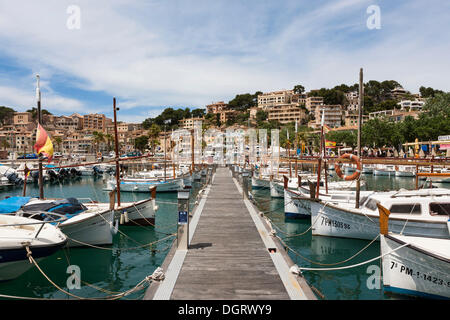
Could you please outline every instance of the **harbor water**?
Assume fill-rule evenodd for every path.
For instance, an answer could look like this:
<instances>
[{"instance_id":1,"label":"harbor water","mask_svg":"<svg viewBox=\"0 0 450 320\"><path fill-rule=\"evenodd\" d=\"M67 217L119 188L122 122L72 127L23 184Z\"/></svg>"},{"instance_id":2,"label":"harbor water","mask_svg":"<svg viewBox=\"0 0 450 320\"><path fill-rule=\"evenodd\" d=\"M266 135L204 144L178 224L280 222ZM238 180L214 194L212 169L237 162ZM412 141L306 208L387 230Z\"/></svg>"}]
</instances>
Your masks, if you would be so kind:
<instances>
[{"instance_id":1,"label":"harbor water","mask_svg":"<svg viewBox=\"0 0 450 320\"><path fill-rule=\"evenodd\" d=\"M112 246L106 246L99 248L66 248L39 262L39 266L54 283L77 297L90 298L100 298L123 292L133 288L162 264L175 238L167 236L176 233L177 217L177 193L157 193L158 210L156 214L155 226L121 226ZM271 199L269 190L252 191L259 208L271 219L277 232L290 249L288 254L298 266L319 268L324 267L339 267L356 264L380 256L379 242L370 243L370 241L312 236L310 231L306 232L310 227L310 220L285 220L283 199ZM380 273L380 260L354 268L335 271L303 271L304 275L309 284L326 299L361 300L407 299L407 297L386 295L382 288L382 281L377 277ZM57 289L36 268L32 267L17 279L0 283L0 294L25 298L50 299L75 299ZM86 198L101 202L108 202L108 192L103 190L107 176L102 177L83 177L78 180L45 185L45 196L49 198L65 198L69 197ZM385 191L383 190L414 189L415 179L365 175L366 184L363 189ZM74 265L79 267L81 280L80 288L68 289L68 281L70 274L67 267ZM122 202L135 201L147 198L149 194L124 192L120 194ZM18 188L0 191L0 200L7 196L22 195L22 188ZM38 196L38 185L27 184L27 196ZM191 193L191 208L201 187L199 183L194 183ZM141 299L145 292L145 288L122 298L123 299ZM153 245L148 244L167 238ZM447 183L439 187L450 187ZM356 257L349 259L358 253Z\"/></svg>"}]
</instances>

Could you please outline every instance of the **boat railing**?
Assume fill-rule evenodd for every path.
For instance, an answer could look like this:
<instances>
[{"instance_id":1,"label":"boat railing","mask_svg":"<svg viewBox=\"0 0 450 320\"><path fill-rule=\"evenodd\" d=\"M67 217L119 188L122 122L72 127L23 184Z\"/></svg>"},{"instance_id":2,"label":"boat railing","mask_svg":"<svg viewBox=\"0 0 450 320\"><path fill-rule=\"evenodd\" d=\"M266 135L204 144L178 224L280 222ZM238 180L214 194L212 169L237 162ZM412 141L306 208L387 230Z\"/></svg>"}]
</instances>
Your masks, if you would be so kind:
<instances>
[{"instance_id":1,"label":"boat railing","mask_svg":"<svg viewBox=\"0 0 450 320\"><path fill-rule=\"evenodd\" d=\"M37 238L39 234L43 228L45 224L52 223L57 223L67 220L62 218L61 219L44 221L35 220L37 222L22 223L10 224L0 224L0 227L20 227L24 226L41 225L39 229L33 238ZM30 217L30 220L34 220L35 219L31 219ZM46 212L41 212L44 213L48 213Z\"/></svg>"}]
</instances>

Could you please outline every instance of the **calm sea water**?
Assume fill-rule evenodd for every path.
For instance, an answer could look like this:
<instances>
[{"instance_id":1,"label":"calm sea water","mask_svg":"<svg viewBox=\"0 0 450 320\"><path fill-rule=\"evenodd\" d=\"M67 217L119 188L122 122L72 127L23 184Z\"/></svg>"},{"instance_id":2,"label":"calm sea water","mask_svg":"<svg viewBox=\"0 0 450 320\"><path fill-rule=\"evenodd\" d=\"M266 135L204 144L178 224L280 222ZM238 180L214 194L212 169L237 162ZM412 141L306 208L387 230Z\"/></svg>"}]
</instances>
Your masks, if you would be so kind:
<instances>
[{"instance_id":1,"label":"calm sea water","mask_svg":"<svg viewBox=\"0 0 450 320\"><path fill-rule=\"evenodd\" d=\"M176 193L157 194L157 203L159 207L156 217L156 227L129 226L119 228L122 233L115 236L113 245L103 249L89 248L77 248L63 249L38 263L44 272L60 287L78 296L89 298L103 297L131 289L163 263L174 238L161 242L154 246L136 249L133 248L156 241L176 232L177 204ZM299 266L310 267L322 267L316 263L331 264L348 259L367 245L370 241L321 237L312 237L310 232L298 237L288 237L284 234L299 234L308 229L311 223L307 220L286 220L284 216L283 199L270 199L269 190L254 191L254 196L259 202L260 211L270 211L267 215L280 230L278 234L295 253L289 252L291 257ZM406 299L402 297L385 295L382 289L369 289L367 282L374 271L368 272L368 266L380 266L379 262L347 270L333 271L305 271L304 275L310 285L315 287L324 295L325 299L379 300L384 299ZM59 299L74 299L60 291L47 281L36 268L32 268L18 278L11 281L0 283L0 294L24 297ZM105 185L104 178L84 177L76 181L45 185L45 197L67 197L88 198L103 202L108 202L107 192L102 190ZM414 178L375 177L367 175L365 188L369 190L413 189L415 185ZM81 289L68 290L66 283L69 276L67 269L70 264L80 266L82 280ZM355 264L379 256L380 252L379 243L375 242L354 259L338 266ZM149 195L137 193L121 193L121 201L134 201L145 199ZM9 195L22 195L22 188L0 192L0 198ZM122 299L139 299L143 297L145 290L141 290ZM38 196L37 186L28 184L27 195ZM192 190L191 203L192 207L200 186L197 182Z\"/></svg>"}]
</instances>

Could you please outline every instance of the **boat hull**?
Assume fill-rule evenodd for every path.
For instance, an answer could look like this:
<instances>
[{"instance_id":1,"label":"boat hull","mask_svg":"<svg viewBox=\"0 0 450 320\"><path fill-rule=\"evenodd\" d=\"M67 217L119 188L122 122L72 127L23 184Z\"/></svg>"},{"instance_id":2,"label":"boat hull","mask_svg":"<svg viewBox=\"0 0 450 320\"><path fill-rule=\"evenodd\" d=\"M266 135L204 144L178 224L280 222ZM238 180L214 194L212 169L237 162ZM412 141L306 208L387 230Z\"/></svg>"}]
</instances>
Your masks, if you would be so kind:
<instances>
[{"instance_id":1,"label":"boat hull","mask_svg":"<svg viewBox=\"0 0 450 320\"><path fill-rule=\"evenodd\" d=\"M284 189L283 185L278 183L274 181L270 181L270 194L272 198L284 198Z\"/></svg>"},{"instance_id":2,"label":"boat hull","mask_svg":"<svg viewBox=\"0 0 450 320\"><path fill-rule=\"evenodd\" d=\"M4 249L0 250L0 281L5 281L12 280L18 277L24 273L32 267L33 267L28 258L26 249L22 247L23 248L8 249ZM37 261L39 261L46 257L50 256L61 248L62 248L65 242L61 243L42 247L35 247L31 246L30 249L32 253L33 258Z\"/></svg>"},{"instance_id":3,"label":"boat hull","mask_svg":"<svg viewBox=\"0 0 450 320\"><path fill-rule=\"evenodd\" d=\"M59 226L62 232L67 235L68 238L67 247L77 247L87 245L111 245L113 241L113 234L114 210L106 210L95 213L82 213L73 218L66 221Z\"/></svg>"},{"instance_id":4,"label":"boat hull","mask_svg":"<svg viewBox=\"0 0 450 320\"><path fill-rule=\"evenodd\" d=\"M139 181L126 180L120 182L120 192L143 192L148 193L151 187L156 186L156 192L176 192L184 187L183 179L175 179L177 180L159 181L153 181L149 180L147 181L143 180ZM116 184L115 181L109 181L107 189L111 190L115 189Z\"/></svg>"},{"instance_id":5,"label":"boat hull","mask_svg":"<svg viewBox=\"0 0 450 320\"><path fill-rule=\"evenodd\" d=\"M155 222L155 213L157 210L157 206L155 205L155 201L151 199L146 199L148 200L144 200L134 203L123 203L117 211L118 214L124 214L124 212L127 212L128 220L130 221L122 223L125 225L136 225L147 226L149 225L154 226Z\"/></svg>"},{"instance_id":6,"label":"boat hull","mask_svg":"<svg viewBox=\"0 0 450 320\"><path fill-rule=\"evenodd\" d=\"M311 203L311 212L312 234L317 235L348 238L372 240L379 235L379 217L373 215L369 216L344 209L339 208L333 205L315 201ZM395 233L401 233L405 235L416 236L420 236L445 239L449 238L449 234L447 226L445 222L434 222L410 220L405 224L406 220L389 218L389 230Z\"/></svg>"},{"instance_id":7,"label":"boat hull","mask_svg":"<svg viewBox=\"0 0 450 320\"><path fill-rule=\"evenodd\" d=\"M291 191L285 188L284 193L284 205L285 217L289 219L303 219L310 218L311 214L311 208L309 198L303 197L301 195Z\"/></svg>"},{"instance_id":8,"label":"boat hull","mask_svg":"<svg viewBox=\"0 0 450 320\"><path fill-rule=\"evenodd\" d=\"M270 184L268 180L261 179L254 177L252 177L252 189L256 190L257 189L261 189L270 187Z\"/></svg>"},{"instance_id":9,"label":"boat hull","mask_svg":"<svg viewBox=\"0 0 450 320\"><path fill-rule=\"evenodd\" d=\"M395 293L435 299L440 298L450 299L450 275L449 271L450 265L450 260L432 255L427 252L408 245L393 252L392 251L405 244L394 237L381 235L380 245L382 258L383 281L384 291Z\"/></svg>"}]
</instances>

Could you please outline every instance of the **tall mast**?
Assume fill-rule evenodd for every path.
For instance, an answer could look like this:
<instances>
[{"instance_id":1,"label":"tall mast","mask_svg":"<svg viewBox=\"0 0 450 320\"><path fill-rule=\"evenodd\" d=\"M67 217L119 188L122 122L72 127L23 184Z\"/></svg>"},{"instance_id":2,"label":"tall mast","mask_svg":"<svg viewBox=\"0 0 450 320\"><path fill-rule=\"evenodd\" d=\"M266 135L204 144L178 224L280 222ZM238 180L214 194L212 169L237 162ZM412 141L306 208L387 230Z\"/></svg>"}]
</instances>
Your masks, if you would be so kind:
<instances>
[{"instance_id":1,"label":"tall mast","mask_svg":"<svg viewBox=\"0 0 450 320\"><path fill-rule=\"evenodd\" d=\"M37 104L37 121L38 123L37 128L41 123L41 102L40 81L40 76L36 74L37 80L36 94ZM38 178L39 192L39 199L44 199L43 182L43 175L42 160L42 156L38 155L38 166L39 174Z\"/></svg>"},{"instance_id":2,"label":"tall mast","mask_svg":"<svg viewBox=\"0 0 450 320\"><path fill-rule=\"evenodd\" d=\"M120 207L121 203L120 198L120 175L119 156L119 150L118 143L119 145L118 139L117 120L116 109L117 111L116 104L116 99L114 96L113 101L114 122L115 146L116 166L116 184L117 196L118 206Z\"/></svg>"},{"instance_id":3,"label":"tall mast","mask_svg":"<svg viewBox=\"0 0 450 320\"><path fill-rule=\"evenodd\" d=\"M321 166L322 158L323 134L323 130L325 118L324 113L325 115L325 109L322 109L321 128L321 132L319 146L319 155L318 162L317 179L316 194L316 198L319 198L319 192L321 173Z\"/></svg>"},{"instance_id":4,"label":"tall mast","mask_svg":"<svg viewBox=\"0 0 450 320\"><path fill-rule=\"evenodd\" d=\"M360 68L359 81L359 89L358 110L358 126L357 147L357 154L361 162L362 162L361 150L361 138L362 116L362 112L364 92L363 81L363 70L364 69ZM360 190L360 178L361 172L356 182L356 191L355 208L359 208Z\"/></svg>"}]
</instances>

